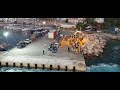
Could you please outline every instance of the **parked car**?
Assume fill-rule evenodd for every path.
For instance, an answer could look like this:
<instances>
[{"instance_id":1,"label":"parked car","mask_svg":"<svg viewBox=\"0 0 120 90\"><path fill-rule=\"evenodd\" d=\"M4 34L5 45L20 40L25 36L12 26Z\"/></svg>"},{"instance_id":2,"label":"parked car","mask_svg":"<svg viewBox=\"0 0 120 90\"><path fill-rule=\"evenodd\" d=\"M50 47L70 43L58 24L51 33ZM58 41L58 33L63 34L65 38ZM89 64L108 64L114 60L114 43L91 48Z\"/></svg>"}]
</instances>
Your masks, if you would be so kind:
<instances>
[{"instance_id":1,"label":"parked car","mask_svg":"<svg viewBox=\"0 0 120 90\"><path fill-rule=\"evenodd\" d=\"M31 39L27 39L24 41L26 44L30 44L32 42Z\"/></svg>"},{"instance_id":2,"label":"parked car","mask_svg":"<svg viewBox=\"0 0 120 90\"><path fill-rule=\"evenodd\" d=\"M25 42L21 41L23 42L21 42L17 44L17 48L24 48L26 46Z\"/></svg>"},{"instance_id":3,"label":"parked car","mask_svg":"<svg viewBox=\"0 0 120 90\"><path fill-rule=\"evenodd\" d=\"M48 49L50 51L53 53L57 53L58 49L58 43L53 43L53 45L52 43Z\"/></svg>"},{"instance_id":4,"label":"parked car","mask_svg":"<svg viewBox=\"0 0 120 90\"><path fill-rule=\"evenodd\" d=\"M44 29L45 33L46 33L50 32L49 31L47 28L45 31Z\"/></svg>"},{"instance_id":5,"label":"parked car","mask_svg":"<svg viewBox=\"0 0 120 90\"><path fill-rule=\"evenodd\" d=\"M0 47L0 51L7 51L7 47Z\"/></svg>"},{"instance_id":6,"label":"parked car","mask_svg":"<svg viewBox=\"0 0 120 90\"><path fill-rule=\"evenodd\" d=\"M54 43L54 47L55 45L58 49L59 46L59 43Z\"/></svg>"},{"instance_id":7,"label":"parked car","mask_svg":"<svg viewBox=\"0 0 120 90\"><path fill-rule=\"evenodd\" d=\"M2 43L0 45L0 51L7 51L7 45Z\"/></svg>"}]
</instances>

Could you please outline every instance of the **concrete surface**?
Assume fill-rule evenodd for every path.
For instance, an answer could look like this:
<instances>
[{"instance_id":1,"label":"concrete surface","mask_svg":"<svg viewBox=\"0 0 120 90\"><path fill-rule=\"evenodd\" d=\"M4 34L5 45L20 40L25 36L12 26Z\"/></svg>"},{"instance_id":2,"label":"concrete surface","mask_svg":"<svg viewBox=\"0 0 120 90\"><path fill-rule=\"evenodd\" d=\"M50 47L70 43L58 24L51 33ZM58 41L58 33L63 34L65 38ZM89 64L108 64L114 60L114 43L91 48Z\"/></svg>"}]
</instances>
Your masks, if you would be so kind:
<instances>
[{"instance_id":1,"label":"concrete surface","mask_svg":"<svg viewBox=\"0 0 120 90\"><path fill-rule=\"evenodd\" d=\"M75 65L76 69L76 70L81 71L86 71L86 67L84 58L83 56L79 54L75 54L73 53L67 52L66 48L62 48L58 49L58 52L57 53L53 53L49 51L48 52L48 47L49 47L51 42L53 41L49 39L48 40L48 36L47 33L44 37L40 37L37 41L33 42L24 48L20 49L16 48L16 47L10 50L11 51L6 51L5 53L1 53L0 56L0 62L5 64L6 62L13 63L18 63L18 65L21 63L25 64L26 66L28 62L29 63L32 65L37 64L35 63L40 64L39 66L41 67L40 65L43 64L45 64L48 68L51 65L53 65L53 68L57 69L59 64L62 69L65 69L65 66L68 66L68 69L71 70L72 70ZM43 55L43 50L45 51L45 55Z\"/></svg>"}]
</instances>

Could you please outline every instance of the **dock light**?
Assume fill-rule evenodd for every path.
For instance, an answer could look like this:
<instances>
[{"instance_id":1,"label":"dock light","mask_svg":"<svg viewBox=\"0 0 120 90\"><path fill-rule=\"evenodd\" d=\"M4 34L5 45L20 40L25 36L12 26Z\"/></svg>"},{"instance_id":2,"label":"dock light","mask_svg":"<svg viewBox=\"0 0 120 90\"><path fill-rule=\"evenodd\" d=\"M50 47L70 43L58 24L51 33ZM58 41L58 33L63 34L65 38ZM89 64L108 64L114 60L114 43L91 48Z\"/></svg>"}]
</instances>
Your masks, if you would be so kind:
<instances>
[{"instance_id":1,"label":"dock light","mask_svg":"<svg viewBox=\"0 0 120 90\"><path fill-rule=\"evenodd\" d=\"M6 38L7 44L8 46L8 41L7 36L10 34L8 32L4 32L3 34ZM8 48L7 46L8 50L10 49Z\"/></svg>"},{"instance_id":2,"label":"dock light","mask_svg":"<svg viewBox=\"0 0 120 90\"><path fill-rule=\"evenodd\" d=\"M3 34L6 38L9 34L8 32L4 32Z\"/></svg>"},{"instance_id":3,"label":"dock light","mask_svg":"<svg viewBox=\"0 0 120 90\"><path fill-rule=\"evenodd\" d=\"M43 24L44 25L47 23L44 21Z\"/></svg>"}]
</instances>

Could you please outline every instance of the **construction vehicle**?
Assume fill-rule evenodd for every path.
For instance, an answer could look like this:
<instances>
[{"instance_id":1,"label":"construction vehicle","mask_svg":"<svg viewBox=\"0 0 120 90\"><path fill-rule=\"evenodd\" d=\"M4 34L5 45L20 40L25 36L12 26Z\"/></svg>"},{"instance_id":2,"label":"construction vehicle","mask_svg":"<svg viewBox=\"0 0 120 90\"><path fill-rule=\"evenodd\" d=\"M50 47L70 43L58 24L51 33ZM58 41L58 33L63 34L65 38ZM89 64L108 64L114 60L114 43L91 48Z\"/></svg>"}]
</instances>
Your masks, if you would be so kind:
<instances>
[{"instance_id":1,"label":"construction vehicle","mask_svg":"<svg viewBox=\"0 0 120 90\"><path fill-rule=\"evenodd\" d=\"M60 42L60 48L65 47L70 47L72 52L80 53L81 51L81 46L86 42L83 38L83 33L78 31L76 32L74 32L74 34L70 36L71 37L67 39L66 36L63 37Z\"/></svg>"}]
</instances>

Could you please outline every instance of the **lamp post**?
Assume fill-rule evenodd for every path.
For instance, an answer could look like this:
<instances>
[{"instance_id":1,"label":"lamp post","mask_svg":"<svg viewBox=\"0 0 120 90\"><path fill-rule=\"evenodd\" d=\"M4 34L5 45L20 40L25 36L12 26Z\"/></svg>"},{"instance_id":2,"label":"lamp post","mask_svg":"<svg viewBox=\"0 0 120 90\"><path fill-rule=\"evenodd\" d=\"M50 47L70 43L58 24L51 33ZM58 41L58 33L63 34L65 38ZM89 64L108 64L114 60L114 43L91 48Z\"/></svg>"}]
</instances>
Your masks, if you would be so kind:
<instances>
[{"instance_id":1,"label":"lamp post","mask_svg":"<svg viewBox=\"0 0 120 90\"><path fill-rule=\"evenodd\" d=\"M4 32L3 34L6 38L7 44L8 51L9 50L8 45L8 41L7 36L10 34L8 32Z\"/></svg>"},{"instance_id":2,"label":"lamp post","mask_svg":"<svg viewBox=\"0 0 120 90\"><path fill-rule=\"evenodd\" d=\"M47 22L43 21L43 25L47 24L45 23Z\"/></svg>"}]
</instances>

